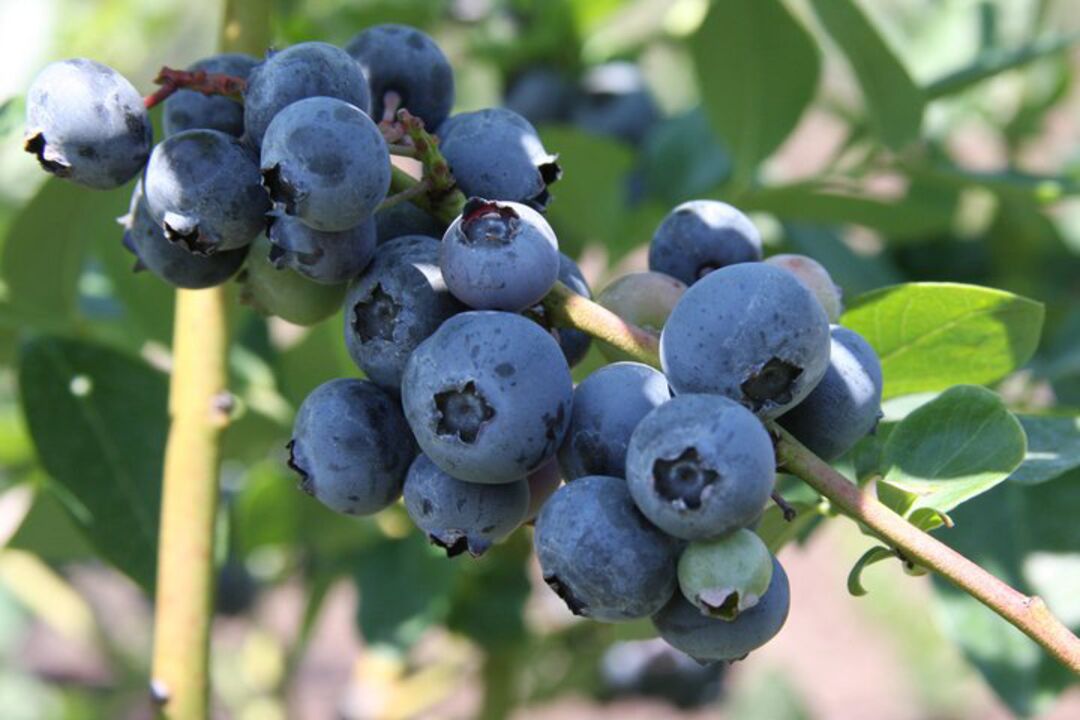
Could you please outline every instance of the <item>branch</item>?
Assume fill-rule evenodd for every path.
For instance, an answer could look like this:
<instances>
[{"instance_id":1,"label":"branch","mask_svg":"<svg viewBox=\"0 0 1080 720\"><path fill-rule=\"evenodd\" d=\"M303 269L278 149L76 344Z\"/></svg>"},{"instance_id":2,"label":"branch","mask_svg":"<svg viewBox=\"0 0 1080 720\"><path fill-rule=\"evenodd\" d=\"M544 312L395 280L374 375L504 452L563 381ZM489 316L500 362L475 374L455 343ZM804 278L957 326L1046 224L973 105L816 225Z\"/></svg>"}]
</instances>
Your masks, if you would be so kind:
<instances>
[{"instance_id":1,"label":"branch","mask_svg":"<svg viewBox=\"0 0 1080 720\"><path fill-rule=\"evenodd\" d=\"M203 70L191 71L178 70L163 66L154 81L161 86L158 90L144 98L144 104L147 109L151 109L165 100L177 90L186 89L199 92L205 95L216 95L227 96L239 100L246 85L244 78L217 73L209 73Z\"/></svg>"},{"instance_id":2,"label":"branch","mask_svg":"<svg viewBox=\"0 0 1080 720\"><path fill-rule=\"evenodd\" d=\"M867 528L910 561L936 573L981 602L1027 635L1074 673L1080 674L1080 640L1052 614L1041 599L1024 595L935 538L911 524L881 503L872 495L853 484L782 429L773 424L778 464L786 472L797 476L830 501L832 505ZM642 362L659 367L658 344L655 336L623 320L602 306L574 293L558 282L542 303L556 325L575 328L613 345Z\"/></svg>"}]
</instances>

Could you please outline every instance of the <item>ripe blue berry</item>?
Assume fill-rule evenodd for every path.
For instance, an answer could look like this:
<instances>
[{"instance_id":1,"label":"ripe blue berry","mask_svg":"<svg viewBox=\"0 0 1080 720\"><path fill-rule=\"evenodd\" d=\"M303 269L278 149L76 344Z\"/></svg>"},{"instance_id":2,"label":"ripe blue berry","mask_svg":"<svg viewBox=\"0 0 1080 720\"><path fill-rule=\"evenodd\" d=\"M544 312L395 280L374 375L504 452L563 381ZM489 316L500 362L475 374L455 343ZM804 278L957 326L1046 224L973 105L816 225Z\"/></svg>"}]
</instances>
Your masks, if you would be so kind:
<instances>
[{"instance_id":1,"label":"ripe blue berry","mask_svg":"<svg viewBox=\"0 0 1080 720\"><path fill-rule=\"evenodd\" d=\"M92 188L109 189L125 184L143 169L151 152L152 130L141 96L128 80L111 68L88 59L72 59L49 64L36 76L27 93L25 150L35 155L43 169L52 174Z\"/></svg>"},{"instance_id":2,"label":"ripe blue berry","mask_svg":"<svg viewBox=\"0 0 1080 720\"><path fill-rule=\"evenodd\" d=\"M464 482L453 478L441 470L424 455L420 453L410 467L404 486L404 504L409 516L420 529L427 534L432 543L445 549L449 558L467 551L473 558L482 555L490 546L506 537L524 521L529 505L529 486L524 479L515 482L495 485Z\"/></svg>"},{"instance_id":3,"label":"ripe blue berry","mask_svg":"<svg viewBox=\"0 0 1080 720\"><path fill-rule=\"evenodd\" d=\"M857 332L835 325L831 329L831 350L828 370L815 388L803 401L780 417L778 422L818 456L828 461L837 459L873 430L881 416L881 402L883 378L880 362L872 347Z\"/></svg>"},{"instance_id":4,"label":"ripe blue berry","mask_svg":"<svg viewBox=\"0 0 1080 720\"><path fill-rule=\"evenodd\" d=\"M569 431L559 453L560 467L568 481L587 475L605 475L625 477L627 447L634 429L649 412L671 398L666 379L660 372L643 364L634 362L619 362L597 369L575 388Z\"/></svg>"},{"instance_id":5,"label":"ripe blue berry","mask_svg":"<svg viewBox=\"0 0 1080 720\"><path fill-rule=\"evenodd\" d=\"M659 118L659 111L636 64L628 62L612 62L590 69L582 79L582 95L574 102L573 117L575 124L592 133L614 137L634 145L641 143L647 133Z\"/></svg>"},{"instance_id":6,"label":"ripe blue berry","mask_svg":"<svg viewBox=\"0 0 1080 720\"><path fill-rule=\"evenodd\" d=\"M568 426L573 390L569 369L556 342L537 324L517 314L487 311L464 312L445 321L438 330L414 350L407 363L402 381L402 397L405 414L423 452L449 475L469 482L502 483L523 478L554 455Z\"/></svg>"},{"instance_id":7,"label":"ripe blue berry","mask_svg":"<svg viewBox=\"0 0 1080 720\"><path fill-rule=\"evenodd\" d=\"M268 127L263 139L260 164L264 184L277 207L315 229L330 232L345 231L370 218L389 190L391 173L388 149L379 129L364 112L344 101L327 97L314 97L295 102L278 113Z\"/></svg>"},{"instance_id":8,"label":"ripe blue berry","mask_svg":"<svg viewBox=\"0 0 1080 720\"><path fill-rule=\"evenodd\" d=\"M735 264L762 260L762 241L759 233L749 218L732 206L722 202L710 200L696 200L681 204L665 217L654 234L649 250L649 269L671 275L690 286L714 270Z\"/></svg>"},{"instance_id":9,"label":"ripe blue berry","mask_svg":"<svg viewBox=\"0 0 1080 720\"><path fill-rule=\"evenodd\" d=\"M428 35L413 27L394 24L384 24L371 27L358 34L344 48L359 64L368 80L372 98L372 117L382 120L385 108L384 101L388 92L396 93L400 100L400 105L423 120L426 126L433 130L449 116L454 100L454 85L452 68L442 51Z\"/></svg>"},{"instance_id":10,"label":"ripe blue berry","mask_svg":"<svg viewBox=\"0 0 1080 720\"><path fill-rule=\"evenodd\" d=\"M804 399L824 375L829 363L829 324L821 305L789 272L761 263L743 263L714 271L688 289L671 313L661 334L660 353L664 371L675 393L717 393L736 400L766 419L778 416Z\"/></svg>"},{"instance_id":11,"label":"ripe blue berry","mask_svg":"<svg viewBox=\"0 0 1080 720\"><path fill-rule=\"evenodd\" d=\"M466 309L448 291L438 266L439 242L433 238L417 235L400 237L378 247L373 261L350 288L345 304L345 339L349 354L368 378L395 393L399 392L402 375L409 357L419 344L437 330L446 319Z\"/></svg>"},{"instance_id":12,"label":"ripe blue berry","mask_svg":"<svg viewBox=\"0 0 1080 720\"><path fill-rule=\"evenodd\" d=\"M631 435L626 458L626 476L631 494L645 516L667 533L688 540L718 537L750 525L762 511L773 489L775 460L771 439L761 422L745 408L724 397L709 395L680 395L658 406L642 419Z\"/></svg>"},{"instance_id":13,"label":"ripe blue berry","mask_svg":"<svg viewBox=\"0 0 1080 720\"><path fill-rule=\"evenodd\" d=\"M325 232L313 229L294 217L276 211L271 214L271 220L267 233L272 246L270 258L278 268L288 267L316 282L335 285L349 281L361 273L371 261L376 245L376 230L374 220L369 219L352 228L339 232Z\"/></svg>"},{"instance_id":14,"label":"ripe blue berry","mask_svg":"<svg viewBox=\"0 0 1080 720\"><path fill-rule=\"evenodd\" d=\"M270 204L261 186L257 162L249 149L239 139L215 130L189 130L171 136L154 148L145 175L145 190L148 206L155 219L161 223L167 238L193 252L206 255L248 245L262 231Z\"/></svg>"},{"instance_id":15,"label":"ripe blue berry","mask_svg":"<svg viewBox=\"0 0 1080 720\"><path fill-rule=\"evenodd\" d=\"M261 146L264 134L274 117L287 106L302 99L318 96L336 98L352 104L366 113L370 107L370 93L367 81L360 67L344 50L323 42L304 42L271 54L251 71L244 93L244 118L246 137L256 147Z\"/></svg>"},{"instance_id":16,"label":"ripe blue berry","mask_svg":"<svg viewBox=\"0 0 1080 720\"><path fill-rule=\"evenodd\" d=\"M634 505L623 479L603 476L586 476L559 488L541 510L536 522L534 545L545 582L562 598L572 613L601 621L614 622L646 617L660 610L674 593L677 542L650 524Z\"/></svg>"},{"instance_id":17,"label":"ripe blue berry","mask_svg":"<svg viewBox=\"0 0 1080 720\"><path fill-rule=\"evenodd\" d=\"M373 514L393 503L401 494L406 473L416 454L416 448L399 407L392 397L370 382L351 379L336 379L320 385L304 400L297 414L289 447L289 466L301 476L300 488L335 511L353 515Z\"/></svg>"},{"instance_id":18,"label":"ripe blue berry","mask_svg":"<svg viewBox=\"0 0 1080 720\"><path fill-rule=\"evenodd\" d=\"M493 309L517 312L536 304L554 286L559 270L558 244L552 228L538 212L520 203L499 202L473 198L466 203L460 216L448 228L441 246L439 264L450 292L465 304L477 309Z\"/></svg>"},{"instance_id":19,"label":"ripe blue berry","mask_svg":"<svg viewBox=\"0 0 1080 720\"><path fill-rule=\"evenodd\" d=\"M243 104L231 98L204 94L193 90L179 89L167 98L163 107L163 123L166 136L192 129L213 129L238 137L244 133ZM222 74L247 79L252 69L258 64L258 60L250 55L235 53L227 53L209 57L194 63L188 70Z\"/></svg>"},{"instance_id":20,"label":"ripe blue berry","mask_svg":"<svg viewBox=\"0 0 1080 720\"><path fill-rule=\"evenodd\" d=\"M240 301L264 316L275 316L294 324L304 326L313 325L333 315L340 309L346 290L346 285L328 285L316 283L287 267L277 268L269 258L273 247L265 235L260 235L252 245L239 279L241 284Z\"/></svg>"}]
</instances>

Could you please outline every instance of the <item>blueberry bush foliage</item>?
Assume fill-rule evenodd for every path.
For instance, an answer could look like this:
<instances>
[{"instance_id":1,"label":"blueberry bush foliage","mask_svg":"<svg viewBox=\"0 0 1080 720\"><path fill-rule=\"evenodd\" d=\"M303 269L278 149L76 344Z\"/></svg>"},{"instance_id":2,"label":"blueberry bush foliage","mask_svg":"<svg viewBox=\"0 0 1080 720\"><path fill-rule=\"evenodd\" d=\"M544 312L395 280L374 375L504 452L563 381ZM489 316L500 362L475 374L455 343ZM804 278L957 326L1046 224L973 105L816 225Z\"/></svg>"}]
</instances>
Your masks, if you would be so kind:
<instances>
[{"instance_id":1,"label":"blueberry bush foliage","mask_svg":"<svg viewBox=\"0 0 1080 720\"><path fill-rule=\"evenodd\" d=\"M838 514L853 517L866 533L847 564L849 592L877 605L916 663L959 669L949 644L1014 713L1038 714L1076 680L1077 554L1080 540L1080 301L1076 139L1066 131L1075 81L1073 1L875 3L847 0L548 0L314 2L232 0L199 15L191 4L167 3L156 14L133 2L61 3L72 15L40 18L56 35L18 87L0 87L0 316L0 610L24 606L48 618L87 564L110 565L173 625L158 629L154 668L163 670L189 639L197 656L202 626L178 626L166 607L190 585L163 583L158 562L189 566L200 553L214 565L218 615L252 614L255 600L287 585L302 589L299 631L284 651L285 672L296 669L329 591L343 581L357 589L356 633L393 668L397 705L362 717L408 717L445 695L447 680L425 676L416 652L441 629L479 651L482 713L491 718L574 691L600 698L638 691L692 706L715 699L722 672L640 642L658 634L699 660L735 659L766 642L782 625L790 598L781 548L807 542ZM25 117L50 129L78 123L95 85L54 80L47 98L26 88L47 62L81 54L120 69L143 96L155 92L153 67L182 68L222 50L260 55L274 46L273 64L235 59L202 68L238 80L207 97L182 89L148 112L157 144L142 180L141 126L129 145L86 146L71 170L29 138L51 178L21 151ZM754 363L776 336L827 349L832 321L832 368L841 354L880 386L882 416L864 414L844 443L815 423L807 395L825 376L829 352L798 367L781 361L729 386L709 360ZM151 674L149 654L103 641L117 691L105 701L75 687L61 693L109 718L140 702ZM694 256L705 244L668 214L684 202L720 200L742 211L721 221L743 242L730 257ZM777 314L736 345L694 335L700 317L762 320L737 302L752 295ZM932 587L932 619L889 604L886 573L903 569ZM163 507L163 474L179 484L202 467L213 481L202 512ZM617 624L530 621L542 575L573 612ZM618 414L584 449L559 444L577 416L618 401ZM757 484L723 505L708 505L709 463ZM185 390L200 392L219 361L228 390L200 415L184 415ZM514 423L475 439L495 414L543 417L547 434L524 439ZM447 392L440 383L490 354L512 359ZM385 22L411 25L433 37L405 48L395 33L352 38ZM307 158L331 141L347 182L321 185L328 171ZM381 334L388 318L433 341L403 350ZM342 86L331 81L341 58L358 60L370 85ZM815 258L820 304L785 271ZM209 682L214 706L239 702L220 664ZM613 280L646 267L671 275L619 292ZM521 252L484 266L478 245L506 241ZM609 558L574 555L600 533L621 551ZM222 285L200 306L159 278L194 287ZM989 584L939 543L954 549L1015 589ZM601 367L628 358L644 364L605 381ZM202 585L193 606L207 623L213 585ZM187 112L215 118L221 132L192 129ZM182 683L152 688L167 713ZM302 53L320 53L321 75L304 76ZM1034 631L1021 622L1031 605L1050 619ZM711 513L705 527L684 521L687 507ZM634 384L644 388L637 407L617 396ZM24 707L56 709L37 688ZM388 240L393 226L433 238ZM0 622L0 658L17 652ZM421 432L431 397L440 423ZM569 483L542 504L558 482L555 457ZM782 705L784 682L761 692ZM766 704L761 718L799 713ZM486 397L519 367L529 373Z\"/></svg>"}]
</instances>

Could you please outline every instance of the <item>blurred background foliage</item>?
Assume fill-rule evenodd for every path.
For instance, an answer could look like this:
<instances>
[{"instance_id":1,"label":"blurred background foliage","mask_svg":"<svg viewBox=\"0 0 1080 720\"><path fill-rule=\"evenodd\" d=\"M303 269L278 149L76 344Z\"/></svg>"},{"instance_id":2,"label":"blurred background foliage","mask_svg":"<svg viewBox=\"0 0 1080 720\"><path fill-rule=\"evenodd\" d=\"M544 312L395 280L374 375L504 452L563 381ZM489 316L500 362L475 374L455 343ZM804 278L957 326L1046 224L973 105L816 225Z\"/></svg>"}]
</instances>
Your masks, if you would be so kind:
<instances>
[{"instance_id":1,"label":"blurred background foliage","mask_svg":"<svg viewBox=\"0 0 1080 720\"><path fill-rule=\"evenodd\" d=\"M311 0L273 0L275 45L318 39L341 44L369 24L391 21L417 25L434 35L455 64L458 112L507 102L531 115L565 168L549 214L565 250L578 258L595 291L616 275L644 267L643 247L671 205L696 197L719 197L755 213L771 251L801 252L821 260L851 299L874 288L908 280L960 281L1001 288L1047 303L1046 331L1035 361L997 388L1027 425L1033 453L1050 453L1054 470L1020 475L954 513L955 527L937 533L1017 586L1040 593L1073 628L1080 626L1080 472L1080 193L1078 0ZM297 491L282 462L293 411L309 390L329 378L357 374L343 347L340 316L305 330L237 306L230 366L239 409L225 439L213 704L221 717L601 717L874 718L1079 716L1080 700L1067 675L1025 638L969 599L937 583L906 578L895 563L869 573L865 600L846 596L843 577L866 543L853 528L834 523L783 550L795 595L789 626L770 647L728 671L703 670L648 643L648 624L609 626L578 622L538 586L525 531L478 561L441 559L410 526L400 507L360 521L334 515ZM146 718L144 686L171 330L171 291L148 274L133 274L114 219L125 212L130 189L95 194L46 180L20 146L24 91L34 73L52 59L84 55L114 65L147 92L159 65L182 67L214 51L221 12L217 0L0 0L0 571L0 705L6 718ZM914 403L902 397L887 419L900 418ZM579 377L601 363L594 351L577 372Z\"/></svg>"}]
</instances>

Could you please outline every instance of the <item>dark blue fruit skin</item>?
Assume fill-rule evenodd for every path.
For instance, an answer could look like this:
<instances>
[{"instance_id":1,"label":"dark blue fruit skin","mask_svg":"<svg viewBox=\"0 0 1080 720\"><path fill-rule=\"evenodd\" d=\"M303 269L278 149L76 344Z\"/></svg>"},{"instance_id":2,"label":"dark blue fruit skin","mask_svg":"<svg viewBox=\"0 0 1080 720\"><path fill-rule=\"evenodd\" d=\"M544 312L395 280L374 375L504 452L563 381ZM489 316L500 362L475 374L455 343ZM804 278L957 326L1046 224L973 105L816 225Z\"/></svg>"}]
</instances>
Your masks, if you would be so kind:
<instances>
[{"instance_id":1,"label":"dark blue fruit skin","mask_svg":"<svg viewBox=\"0 0 1080 720\"><path fill-rule=\"evenodd\" d=\"M565 76L553 68L539 67L523 72L511 81L504 97L504 106L525 118L534 125L566 122L570 117L573 104L575 100L575 88Z\"/></svg>"},{"instance_id":2,"label":"dark blue fruit skin","mask_svg":"<svg viewBox=\"0 0 1080 720\"><path fill-rule=\"evenodd\" d=\"M450 292L465 304L476 309L491 309L518 312L538 303L551 288L558 277L560 263L557 239L549 224L538 212L523 204L471 198L444 235L440 250L439 264Z\"/></svg>"},{"instance_id":3,"label":"dark blue fruit skin","mask_svg":"<svg viewBox=\"0 0 1080 720\"><path fill-rule=\"evenodd\" d=\"M448 226L410 202L400 202L375 212L374 218L377 228L377 243L380 245L396 238L408 235L420 235L432 237L437 240L441 239Z\"/></svg>"},{"instance_id":4,"label":"dark blue fruit skin","mask_svg":"<svg viewBox=\"0 0 1080 720\"><path fill-rule=\"evenodd\" d=\"M249 245L265 226L265 214L270 208L270 203L262 187L256 159L248 147L236 138L216 130L189 130L169 137L153 149L144 178L146 198L151 213L162 226L169 240L180 244L190 251L205 255Z\"/></svg>"},{"instance_id":5,"label":"dark blue fruit skin","mask_svg":"<svg viewBox=\"0 0 1080 720\"><path fill-rule=\"evenodd\" d=\"M568 481L588 475L626 476L626 454L631 435L640 422L650 411L668 401L671 397L666 378L658 371L644 364L633 362L617 362L596 370L575 388L570 427L558 455L561 470Z\"/></svg>"},{"instance_id":6,"label":"dark blue fruit skin","mask_svg":"<svg viewBox=\"0 0 1080 720\"><path fill-rule=\"evenodd\" d=\"M36 156L46 172L98 190L119 187L134 178L144 167L151 152L152 128L141 96L128 80L111 68L93 61L79 58L52 63L40 71L27 91L25 149Z\"/></svg>"},{"instance_id":7,"label":"dark blue fruit skin","mask_svg":"<svg viewBox=\"0 0 1080 720\"><path fill-rule=\"evenodd\" d=\"M134 188L128 214L118 220L124 228L123 244L137 257L136 270L146 269L173 286L190 289L200 289L220 285L236 275L248 254L248 247L217 253L209 257L193 254L181 246L168 241L161 227L151 216L144 197L141 179Z\"/></svg>"},{"instance_id":8,"label":"dark blue fruit skin","mask_svg":"<svg viewBox=\"0 0 1080 720\"><path fill-rule=\"evenodd\" d=\"M806 398L824 375L829 365L829 323L822 306L790 272L762 263L745 263L725 267L711 273L686 290L665 323L660 340L661 364L675 393L715 393L734 399L764 418L777 417Z\"/></svg>"},{"instance_id":9,"label":"dark blue fruit skin","mask_svg":"<svg viewBox=\"0 0 1080 720\"><path fill-rule=\"evenodd\" d=\"M350 287L345 303L345 339L349 355L370 380L398 394L406 363L413 350L439 328L446 319L466 309L447 289L438 266L439 241L426 236L414 235L400 237L379 246L371 264Z\"/></svg>"},{"instance_id":10,"label":"dark blue fruit skin","mask_svg":"<svg viewBox=\"0 0 1080 720\"><path fill-rule=\"evenodd\" d=\"M534 543L537 557L545 580L575 614L606 622L626 621L648 616L659 611L675 592L675 565L678 543L650 524L635 506L622 479L604 476L586 476L559 488L543 507L536 521Z\"/></svg>"},{"instance_id":11,"label":"dark blue fruit skin","mask_svg":"<svg viewBox=\"0 0 1080 720\"><path fill-rule=\"evenodd\" d=\"M344 101L326 97L312 97L295 102L279 112L267 129L262 144L260 164L264 184L277 207L315 229L327 232L344 232L371 218L389 190L391 174L389 154L386 143L377 127L362 110Z\"/></svg>"},{"instance_id":12,"label":"dark blue fruit skin","mask_svg":"<svg viewBox=\"0 0 1080 720\"><path fill-rule=\"evenodd\" d=\"M682 652L673 648L658 637L647 640L617 642L608 648L602 659L600 668L604 683L603 698L648 697L663 700L682 708L702 707L715 702L720 697L725 666L718 663L703 665Z\"/></svg>"},{"instance_id":13,"label":"dark blue fruit skin","mask_svg":"<svg viewBox=\"0 0 1080 720\"><path fill-rule=\"evenodd\" d=\"M650 270L667 274L680 280L689 286L711 271L734 264L758 261L762 260L762 241L759 233L751 221L737 209L723 202L711 200L694 200L681 204L665 217L654 234L649 249L648 261Z\"/></svg>"},{"instance_id":14,"label":"dark blue fruit skin","mask_svg":"<svg viewBox=\"0 0 1080 720\"><path fill-rule=\"evenodd\" d=\"M289 466L301 475L300 488L333 510L350 515L366 515L375 513L395 502L401 493L407 471L416 454L416 448L399 406L393 398L370 382L352 379L336 379L318 386L302 403L295 420L290 449Z\"/></svg>"},{"instance_id":15,"label":"dark blue fruit skin","mask_svg":"<svg viewBox=\"0 0 1080 720\"><path fill-rule=\"evenodd\" d=\"M779 632L787 618L790 601L790 591L787 576L779 562L774 557L772 578L769 588L756 605L742 613L732 622L705 616L679 593L675 593L670 602L652 618L655 627L666 642L701 662L730 661L738 660L765 644Z\"/></svg>"},{"instance_id":16,"label":"dark blue fruit skin","mask_svg":"<svg viewBox=\"0 0 1080 720\"><path fill-rule=\"evenodd\" d=\"M569 328L554 328L553 331L557 340L570 367L574 367L584 359L591 345L591 336L582 331ZM569 287L575 293L588 299L592 299L592 294L588 284L577 263L564 253L559 252L559 269L558 280Z\"/></svg>"},{"instance_id":17,"label":"dark blue fruit skin","mask_svg":"<svg viewBox=\"0 0 1080 720\"><path fill-rule=\"evenodd\" d=\"M383 24L371 27L358 34L345 46L345 50L358 62L368 80L372 99L372 116L379 121L384 117L384 95L391 90L401 96L401 106L423 120L425 126L434 130L448 117L454 101L454 86L452 69L445 55L429 36L415 28L396 24Z\"/></svg>"},{"instance_id":18,"label":"dark blue fruit skin","mask_svg":"<svg viewBox=\"0 0 1080 720\"><path fill-rule=\"evenodd\" d=\"M431 542L445 549L450 558L467 551L472 557L479 557L493 544L505 538L524 521L529 505L529 485L524 479L511 483L495 485L464 482L453 478L441 470L421 453L412 463L404 484L404 505L410 517L419 528L428 535Z\"/></svg>"},{"instance_id":19,"label":"dark blue fruit skin","mask_svg":"<svg viewBox=\"0 0 1080 720\"><path fill-rule=\"evenodd\" d=\"M880 362L874 350L860 334L835 324L831 329L831 347L829 368L822 379L806 399L779 418L778 422L818 456L827 461L835 460L849 450L861 439L874 430L881 416L881 404L883 377Z\"/></svg>"},{"instance_id":20,"label":"dark blue fruit skin","mask_svg":"<svg viewBox=\"0 0 1080 720\"><path fill-rule=\"evenodd\" d=\"M273 52L252 70L244 91L244 118L246 139L256 148L260 147L266 130L275 116L288 105L305 98L321 96L341 99L368 113L371 103L369 86L360 67L344 50L323 42L304 42L277 52Z\"/></svg>"},{"instance_id":21,"label":"dark blue fruit skin","mask_svg":"<svg viewBox=\"0 0 1080 720\"><path fill-rule=\"evenodd\" d=\"M628 62L612 62L591 69L582 80L582 93L573 105L573 120L579 127L597 134L611 136L633 145L639 144L661 115L636 65Z\"/></svg>"},{"instance_id":22,"label":"dark blue fruit skin","mask_svg":"<svg viewBox=\"0 0 1080 720\"><path fill-rule=\"evenodd\" d=\"M361 273L371 262L376 246L376 227L373 219L364 220L356 227L340 232L325 232L313 229L296 218L274 211L268 231L268 237L273 246L271 250L271 259L278 268L288 267L316 282L333 285L347 282Z\"/></svg>"},{"instance_id":23,"label":"dark blue fruit skin","mask_svg":"<svg viewBox=\"0 0 1080 720\"><path fill-rule=\"evenodd\" d=\"M648 413L632 432L626 456L626 477L630 492L643 514L664 531L676 537L691 540L722 536L751 524L763 509L773 489L775 460L772 442L763 425L751 412L727 398L711 395L679 395Z\"/></svg>"},{"instance_id":24,"label":"dark blue fruit skin","mask_svg":"<svg viewBox=\"0 0 1080 720\"><path fill-rule=\"evenodd\" d=\"M543 211L550 198L548 187L562 174L555 156L546 152L534 127L518 114L504 108L492 108L452 116L439 127L440 147L461 190L467 195L524 203Z\"/></svg>"},{"instance_id":25,"label":"dark blue fruit skin","mask_svg":"<svg viewBox=\"0 0 1080 720\"><path fill-rule=\"evenodd\" d=\"M505 483L523 478L553 456L563 440L569 421L573 390L569 369L556 342L536 323L516 314L474 310L451 317L410 355L402 381L402 399L407 419L423 452L444 471L461 480L485 483Z\"/></svg>"},{"instance_id":26,"label":"dark blue fruit skin","mask_svg":"<svg viewBox=\"0 0 1080 720\"><path fill-rule=\"evenodd\" d=\"M244 133L243 105L234 99L221 96L205 95L197 91L181 89L169 96L164 103L162 117L166 136L192 129L213 129L238 137ZM208 57L193 64L187 70L223 74L246 79L259 60L253 56L237 53L227 53Z\"/></svg>"}]
</instances>

